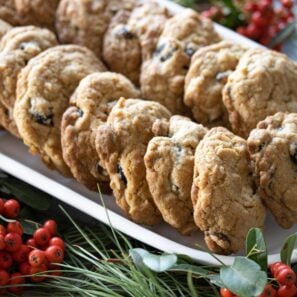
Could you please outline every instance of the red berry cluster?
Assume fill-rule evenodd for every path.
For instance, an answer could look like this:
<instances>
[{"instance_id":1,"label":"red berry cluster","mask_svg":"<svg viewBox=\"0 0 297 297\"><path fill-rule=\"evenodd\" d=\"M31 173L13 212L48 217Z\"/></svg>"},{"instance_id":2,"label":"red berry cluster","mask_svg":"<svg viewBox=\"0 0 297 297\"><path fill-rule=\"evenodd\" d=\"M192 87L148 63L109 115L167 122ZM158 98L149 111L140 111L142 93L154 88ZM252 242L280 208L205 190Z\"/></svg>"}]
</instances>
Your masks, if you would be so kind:
<instances>
[{"instance_id":1,"label":"red berry cluster","mask_svg":"<svg viewBox=\"0 0 297 297\"><path fill-rule=\"evenodd\" d=\"M273 288L272 284L266 284L263 292L258 297L297 297L297 288L295 284L296 280L296 275L294 271L287 265L281 262L277 262L270 265L269 269L273 277L278 283L278 287L277 284ZM221 288L220 292L222 297L238 297L234 294L226 288Z\"/></svg>"},{"instance_id":2,"label":"red berry cluster","mask_svg":"<svg viewBox=\"0 0 297 297\"><path fill-rule=\"evenodd\" d=\"M293 4L293 0L281 0L281 8L275 8L273 4L273 0L262 0L258 1L250 0L245 3L244 10L248 23L246 26L238 27L237 32L247 37L257 41L264 45L268 45L273 38L283 29L290 23L294 22ZM280 50L281 46L280 44L276 49Z\"/></svg>"},{"instance_id":3,"label":"red berry cluster","mask_svg":"<svg viewBox=\"0 0 297 297\"><path fill-rule=\"evenodd\" d=\"M16 285L22 285L30 280L34 282L42 282L46 278L42 276L34 276L35 274L44 272L50 270L55 270L59 272L51 272L50 275L57 276L61 275L58 266L53 263L61 263L64 259L65 243L61 238L56 236L57 232L57 223L53 220L49 220L45 222L43 226L35 231L33 236L25 241L23 228L20 222L16 220L8 223L6 226L0 224L0 287L8 285L11 286L8 290L13 293L18 293L22 292L22 287ZM18 201L14 199L10 199L6 201L0 198L0 214L9 219L16 219L20 211L20 205ZM0 291L0 295L5 293L5 291Z\"/></svg>"}]
</instances>

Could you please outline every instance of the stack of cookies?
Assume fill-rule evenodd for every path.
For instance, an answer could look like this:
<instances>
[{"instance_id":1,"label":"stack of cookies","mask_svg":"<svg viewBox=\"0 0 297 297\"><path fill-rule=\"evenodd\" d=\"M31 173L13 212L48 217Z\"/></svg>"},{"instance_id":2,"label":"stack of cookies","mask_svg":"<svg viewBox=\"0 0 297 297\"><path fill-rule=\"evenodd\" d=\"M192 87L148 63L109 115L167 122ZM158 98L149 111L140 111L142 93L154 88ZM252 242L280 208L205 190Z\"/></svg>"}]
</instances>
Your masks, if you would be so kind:
<instances>
[{"instance_id":1,"label":"stack of cookies","mask_svg":"<svg viewBox=\"0 0 297 297\"><path fill-rule=\"evenodd\" d=\"M206 243L212 252L228 254L242 250L247 231L253 227L264 228L267 207L282 227L288 228L297 222L297 175L297 85L295 81L297 74L297 65L281 54L265 49L248 49L220 37L210 21L189 9L174 16L154 1L144 0L72 0L50 1L4 0L0 10L0 86L0 125L27 145L31 153L38 154L46 165L66 176L74 178L91 190L113 191L117 203L134 222L152 226L164 221L185 235L200 229L204 234Z\"/></svg>"}]
</instances>

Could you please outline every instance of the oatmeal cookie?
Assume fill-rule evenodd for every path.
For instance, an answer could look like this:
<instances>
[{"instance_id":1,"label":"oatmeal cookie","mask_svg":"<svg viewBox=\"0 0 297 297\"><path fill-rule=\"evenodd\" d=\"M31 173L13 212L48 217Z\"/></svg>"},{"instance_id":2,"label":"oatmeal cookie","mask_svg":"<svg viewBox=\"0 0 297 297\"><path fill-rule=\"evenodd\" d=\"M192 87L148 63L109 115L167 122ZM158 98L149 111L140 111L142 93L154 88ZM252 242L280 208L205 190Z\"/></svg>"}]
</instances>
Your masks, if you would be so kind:
<instances>
[{"instance_id":1,"label":"oatmeal cookie","mask_svg":"<svg viewBox=\"0 0 297 297\"><path fill-rule=\"evenodd\" d=\"M280 226L284 228L290 228L293 224L297 222L297 198L296 194L297 188L297 113L280 113L270 116L258 124L256 129L252 130L247 142L252 161L254 173L259 184L263 201L273 214Z\"/></svg>"},{"instance_id":2,"label":"oatmeal cookie","mask_svg":"<svg viewBox=\"0 0 297 297\"><path fill-rule=\"evenodd\" d=\"M103 43L103 58L110 70L119 73L121 73L131 80L135 85L139 85L139 79L141 63L142 62L140 41L138 37L130 28L127 24L131 13L123 10L118 12L113 18L105 35Z\"/></svg>"},{"instance_id":3,"label":"oatmeal cookie","mask_svg":"<svg viewBox=\"0 0 297 297\"><path fill-rule=\"evenodd\" d=\"M258 49L249 49L242 57L235 71L229 77L223 92L223 101L228 111L231 125L234 132L246 138L250 131L255 128L258 122L262 120L267 116L272 115L279 111L286 112L297 112L297 86L296 82L297 70L297 64L292 61L286 56L271 50L256 48Z\"/></svg>"},{"instance_id":4,"label":"oatmeal cookie","mask_svg":"<svg viewBox=\"0 0 297 297\"><path fill-rule=\"evenodd\" d=\"M19 18L17 12L16 14L15 0L0 0L0 19L14 26L17 25L19 25Z\"/></svg>"},{"instance_id":5,"label":"oatmeal cookie","mask_svg":"<svg viewBox=\"0 0 297 297\"><path fill-rule=\"evenodd\" d=\"M57 46L49 49L29 61L27 65L21 72L18 79L17 90L17 98L14 110L14 116L19 132L25 143L29 148L32 153L39 153L42 159L46 165L57 170L66 175L70 175L70 171L68 167L65 163L62 156L60 127L62 115L69 104L69 100L73 92L78 85L81 79L91 73L105 70L104 66L91 51L84 47L73 45L68 45L64 46Z\"/></svg>"},{"instance_id":6,"label":"oatmeal cookie","mask_svg":"<svg viewBox=\"0 0 297 297\"><path fill-rule=\"evenodd\" d=\"M161 215L154 203L146 181L146 175L144 159L148 143L153 136L152 125L158 119L169 119L171 113L164 107L156 102L134 99L127 99L121 98L113 108L105 124L99 126L96 139L96 146L99 157L107 171L110 177L111 181L110 185L112 189L118 205L137 223L151 225L157 224L161 219Z\"/></svg>"},{"instance_id":7,"label":"oatmeal cookie","mask_svg":"<svg viewBox=\"0 0 297 297\"><path fill-rule=\"evenodd\" d=\"M194 11L188 9L168 20L152 57L143 63L141 74L141 90L144 97L148 99L157 101L164 105L173 113L185 113L185 107L183 102L184 84L185 76L188 70L192 56L198 48L205 46L211 43L217 42L219 38L210 21L202 18Z\"/></svg>"},{"instance_id":8,"label":"oatmeal cookie","mask_svg":"<svg viewBox=\"0 0 297 297\"><path fill-rule=\"evenodd\" d=\"M111 70L125 75L138 86L139 84L140 71L142 60L150 56L161 33L164 25L169 16L167 9L162 7L154 1L143 1L132 11L121 11L113 18L105 35L103 50L103 59Z\"/></svg>"},{"instance_id":9,"label":"oatmeal cookie","mask_svg":"<svg viewBox=\"0 0 297 297\"><path fill-rule=\"evenodd\" d=\"M14 0L16 12L18 17L18 25L34 25L48 28L54 31L55 15L58 4L60 0Z\"/></svg>"},{"instance_id":10,"label":"oatmeal cookie","mask_svg":"<svg viewBox=\"0 0 297 297\"><path fill-rule=\"evenodd\" d=\"M135 1L131 0L127 1L117 0L107 1L109 0L61 0L57 11L56 26L59 39L62 43L71 43L85 46L94 51L97 56L101 58L103 37L106 30L113 15L120 9L134 9Z\"/></svg>"},{"instance_id":11,"label":"oatmeal cookie","mask_svg":"<svg viewBox=\"0 0 297 297\"><path fill-rule=\"evenodd\" d=\"M3 37L0 43L0 120L0 124L11 133L16 136L19 136L13 117L13 111L16 98L16 91L17 79L20 72L26 65L30 59L36 56L43 51L58 44L55 35L49 30L31 26L25 26L23 27L15 27L8 31Z\"/></svg>"},{"instance_id":12,"label":"oatmeal cookie","mask_svg":"<svg viewBox=\"0 0 297 297\"><path fill-rule=\"evenodd\" d=\"M2 38L12 27L10 24L0 19L0 41Z\"/></svg>"},{"instance_id":13,"label":"oatmeal cookie","mask_svg":"<svg viewBox=\"0 0 297 297\"><path fill-rule=\"evenodd\" d=\"M177 229L183 234L188 234L197 229L193 219L193 205L191 199L191 188L193 180L194 156L195 150L199 142L207 132L207 128L193 122L188 118L180 116L173 116L167 124L161 123L157 121L154 125L153 130L161 124L161 129L157 128L157 134L162 134L153 138L149 143L145 157L146 175L149 188L155 202L165 221Z\"/></svg>"},{"instance_id":14,"label":"oatmeal cookie","mask_svg":"<svg viewBox=\"0 0 297 297\"><path fill-rule=\"evenodd\" d=\"M186 76L184 102L192 111L193 117L199 122L206 125L210 125L219 124L227 126L228 124L228 115L222 100L222 92L223 88L227 82L228 77L235 69L239 61L239 60L246 50L245 48L230 41L221 41L221 42L208 46L202 48L195 53L191 61L190 68Z\"/></svg>"},{"instance_id":15,"label":"oatmeal cookie","mask_svg":"<svg viewBox=\"0 0 297 297\"><path fill-rule=\"evenodd\" d=\"M125 96L129 98L139 98L139 93L133 85L127 78L120 74L108 72L90 74L81 81L78 87L72 96L70 102L72 106L67 109L63 115L61 133L63 156L73 175L78 181L92 190L97 190L97 185L99 182L102 189L108 188L109 178L107 173L101 166L95 146L95 140L97 127L105 123L112 107L121 96Z\"/></svg>"},{"instance_id":16,"label":"oatmeal cookie","mask_svg":"<svg viewBox=\"0 0 297 297\"><path fill-rule=\"evenodd\" d=\"M251 173L249 157L245 140L235 135L226 129L221 127L210 129L196 149L195 157L194 178L192 189L192 197L194 208L194 219L197 225L204 233L206 243L211 251L222 254L227 254L234 253L242 249L244 245L246 235L250 228L257 227L262 228L265 220L265 209L258 194L255 190Z\"/></svg>"}]
</instances>

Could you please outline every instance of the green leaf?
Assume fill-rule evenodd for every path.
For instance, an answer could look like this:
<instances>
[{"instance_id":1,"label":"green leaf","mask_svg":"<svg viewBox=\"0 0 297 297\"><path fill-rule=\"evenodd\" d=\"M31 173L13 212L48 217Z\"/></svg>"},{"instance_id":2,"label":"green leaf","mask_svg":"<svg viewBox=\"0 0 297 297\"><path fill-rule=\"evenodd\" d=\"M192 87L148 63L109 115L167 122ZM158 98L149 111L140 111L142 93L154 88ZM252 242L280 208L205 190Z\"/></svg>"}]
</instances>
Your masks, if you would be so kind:
<instances>
[{"instance_id":1,"label":"green leaf","mask_svg":"<svg viewBox=\"0 0 297 297\"><path fill-rule=\"evenodd\" d=\"M34 209L42 211L44 211L48 210L51 204L52 198L51 196L41 191L22 181L16 179L12 177L9 177L4 179L0 180L0 184L1 184L8 188L11 193L17 197L17 199Z\"/></svg>"},{"instance_id":2,"label":"green leaf","mask_svg":"<svg viewBox=\"0 0 297 297\"><path fill-rule=\"evenodd\" d=\"M38 229L38 225L34 223L24 219L20 219L20 222L22 225L24 233L28 235L33 235L34 232Z\"/></svg>"},{"instance_id":3,"label":"green leaf","mask_svg":"<svg viewBox=\"0 0 297 297\"><path fill-rule=\"evenodd\" d=\"M140 268L144 265L151 270L155 272L164 272L168 270L174 266L177 262L177 256L173 254L167 254L165 253L161 255L156 255L149 252L143 249L137 248L136 249L132 249L128 252L132 258L135 265Z\"/></svg>"},{"instance_id":4,"label":"green leaf","mask_svg":"<svg viewBox=\"0 0 297 297\"><path fill-rule=\"evenodd\" d=\"M246 254L248 258L254 261L258 264L259 264L261 268L263 271L267 271L268 264L267 249L263 234L260 228L254 228L249 230L246 240Z\"/></svg>"},{"instance_id":5,"label":"green leaf","mask_svg":"<svg viewBox=\"0 0 297 297\"><path fill-rule=\"evenodd\" d=\"M293 22L289 24L276 35L271 41L268 45L269 48L273 48L277 45L283 42L287 39L293 34L296 29L296 22Z\"/></svg>"},{"instance_id":6,"label":"green leaf","mask_svg":"<svg viewBox=\"0 0 297 297\"><path fill-rule=\"evenodd\" d=\"M281 261L286 264L289 265L291 265L291 261L292 255L296 242L297 238L297 234L292 234L294 235L289 236L286 240L281 250L280 257L281 255Z\"/></svg>"},{"instance_id":7,"label":"green leaf","mask_svg":"<svg viewBox=\"0 0 297 297\"><path fill-rule=\"evenodd\" d=\"M260 270L261 269L259 265L253 261L247 258L243 257L236 257L234 262L232 266L230 267L225 266L220 269L220 277L225 287L241 297L246 297L257 296L262 293L267 282L267 277L266 273Z\"/></svg>"},{"instance_id":8,"label":"green leaf","mask_svg":"<svg viewBox=\"0 0 297 297\"><path fill-rule=\"evenodd\" d=\"M179 264L175 265L167 270L171 271L182 272L186 272L186 273L190 271L195 275L202 276L207 276L209 275L209 271L201 267L189 264Z\"/></svg>"}]
</instances>

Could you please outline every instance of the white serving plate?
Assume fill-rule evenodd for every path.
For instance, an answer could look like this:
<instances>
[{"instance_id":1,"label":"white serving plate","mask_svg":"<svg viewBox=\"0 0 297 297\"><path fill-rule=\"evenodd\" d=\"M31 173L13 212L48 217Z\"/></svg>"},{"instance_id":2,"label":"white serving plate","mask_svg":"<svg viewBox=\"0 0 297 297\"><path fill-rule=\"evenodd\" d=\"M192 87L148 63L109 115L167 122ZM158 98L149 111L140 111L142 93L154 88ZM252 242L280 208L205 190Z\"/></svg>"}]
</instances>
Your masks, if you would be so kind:
<instances>
[{"instance_id":1,"label":"white serving plate","mask_svg":"<svg viewBox=\"0 0 297 297\"><path fill-rule=\"evenodd\" d=\"M204 246L203 234L198 231L190 236L182 236L167 224L163 223L152 228L150 227L138 225L129 220L116 205L113 196L103 196L108 211L101 205L98 193L91 192L72 179L65 178L57 172L49 170L43 165L38 156L33 156L29 154L27 149L20 140L16 139L4 131L0 131L0 168L14 176L44 191L90 216L106 224L109 224L109 218L113 227L126 234L138 240L158 249L168 253L173 253L184 254L203 264L219 264L216 260L206 252L198 250L194 245L197 244ZM283 242L286 237L291 234L297 232L297 225L288 230L281 229L270 216L267 219L266 228L264 233L269 249L269 262L273 262L279 259L278 255ZM215 25L217 30L224 37L245 45L251 47L260 46L255 43L219 25ZM165 0L158 0L161 4L165 5L174 12L180 12L184 8ZM227 264L232 264L234 256L219 256L220 260ZM294 259L297 259L296 249L293 255Z\"/></svg>"}]
</instances>

